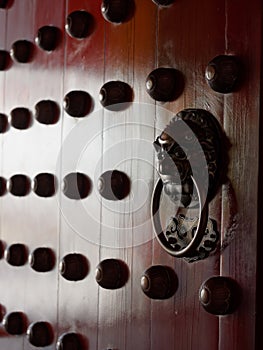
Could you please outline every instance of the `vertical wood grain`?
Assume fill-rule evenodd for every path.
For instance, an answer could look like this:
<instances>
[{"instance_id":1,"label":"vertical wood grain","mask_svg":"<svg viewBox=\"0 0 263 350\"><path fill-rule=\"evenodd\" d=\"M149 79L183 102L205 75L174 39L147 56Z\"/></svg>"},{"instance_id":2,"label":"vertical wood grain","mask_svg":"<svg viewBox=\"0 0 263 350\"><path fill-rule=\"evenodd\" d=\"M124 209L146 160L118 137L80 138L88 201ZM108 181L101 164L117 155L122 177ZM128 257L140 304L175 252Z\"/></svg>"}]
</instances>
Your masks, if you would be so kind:
<instances>
[{"instance_id":1,"label":"vertical wood grain","mask_svg":"<svg viewBox=\"0 0 263 350\"><path fill-rule=\"evenodd\" d=\"M60 202L61 218L60 226L59 251L60 261L66 254L77 253L84 255L87 259L89 264L89 271L87 277L83 280L74 282L65 280L62 276L59 276L59 287L58 291L59 305L59 327L60 333L67 332L78 332L85 338L86 345L91 349L97 349L98 305L98 288L95 278L95 268L99 261L98 254L98 243L95 238L99 235L99 227L100 207L95 189L96 185L95 172L97 161L101 152L101 139L97 136L102 128L101 116L98 111L98 95L101 77L103 76L104 35L103 26L101 26L100 2L67 0L64 22L66 24L66 17L72 12L78 10L84 10L90 13L94 18L95 26L90 36L82 39L73 38L65 32L65 43L63 77L63 96L74 90L82 90L88 92L92 98L93 104L93 112L82 118L74 118L63 111L63 127L60 166L60 182L70 172L80 172L86 174L91 180L92 188L88 197L81 200L73 200L68 198L61 192Z\"/></svg>"},{"instance_id":2,"label":"vertical wood grain","mask_svg":"<svg viewBox=\"0 0 263 350\"><path fill-rule=\"evenodd\" d=\"M30 250L30 244L29 235L32 231L32 222L27 219L30 214L30 200L29 196L21 198L15 197L8 193L3 199L1 214L2 220L2 238L7 245L15 243L24 243ZM1 268L1 274L3 278L1 293L1 300L6 309L7 313L14 311L22 311L27 313L27 294L30 292L28 283L30 279L30 267L27 265L19 267L15 267L8 265L6 261L2 261ZM5 135L3 147L1 155L2 161L2 176L8 179L15 174L22 173L31 175L31 165L27 155L31 145L27 141L27 137L30 133L30 129L21 131L11 127ZM2 111L10 117L10 111L16 107L29 107L30 81L31 70L30 63L22 64L13 61L11 68L6 72L6 77L2 95L5 102ZM24 24L24 18L31 15L32 17L33 9L30 2L26 1L22 7L20 3L15 2L10 9L3 10L6 14L6 20L5 35L6 37L5 48L8 52L12 45L16 40L25 39L32 41L33 37L33 23L30 21ZM24 336L14 337L6 334L1 340L1 346L7 347L11 349L23 348L27 346L27 341ZM8 279L3 277L8 275ZM12 288L10 288L11 282L12 280ZM18 289L22 292L17 293Z\"/></svg>"},{"instance_id":3,"label":"vertical wood grain","mask_svg":"<svg viewBox=\"0 0 263 350\"><path fill-rule=\"evenodd\" d=\"M260 90L260 79L261 29L261 18L262 4L258 1L246 2L226 1L226 16L227 20L226 35L226 52L240 57L243 67L242 71L243 77L242 85L238 91L225 97L224 112L224 127L232 143L229 176L236 198L237 206L236 210L238 214L235 225L230 232L224 231L225 235L230 235L231 241L229 245L222 254L221 267L221 274L233 277L241 285L243 297L242 302L237 312L230 316L220 319L220 339L219 348L246 349L255 348L256 281L257 224L256 216L258 201L258 189L256 180L258 175L259 124ZM234 201L225 190L223 200L223 208L222 225L226 229L228 225L229 202Z\"/></svg>"},{"instance_id":4,"label":"vertical wood grain","mask_svg":"<svg viewBox=\"0 0 263 350\"><path fill-rule=\"evenodd\" d=\"M33 179L37 174L46 172L54 174L58 182L56 167L61 145L61 132L62 120L61 107L62 95L61 86L63 79L62 71L63 67L62 65L64 53L64 38L63 34L64 18L64 6L63 2L57 3L57 11L52 11L52 1L48 0L43 3L35 2L29 2L31 7L32 15L30 23L32 32L31 40L35 45L35 40L39 28L43 26L52 24L61 30L61 40L58 47L53 52L46 52L36 45L34 48L34 56L30 68L29 96L28 107L32 112L33 122L28 135L26 135L27 157L26 163L30 169L29 175ZM28 231L28 242L31 252L38 247L48 247L53 250L56 260L55 268L51 271L46 273L38 273L32 269L28 272L26 289L27 291L25 299L26 311L30 322L47 321L52 325L54 332L54 343L58 335L57 330L57 314L58 310L57 306L58 272L58 249L59 219L60 213L58 205L58 198L59 194L57 189L55 196L48 198L43 198L39 197L32 191L29 196L31 212L27 215L27 219L30 223L30 228ZM39 123L35 118L36 114L35 105L40 101L49 99L55 101L59 107L60 113L58 122L53 125L44 125ZM33 347L26 342L25 349ZM49 348L55 348L53 343Z\"/></svg>"},{"instance_id":5,"label":"vertical wood grain","mask_svg":"<svg viewBox=\"0 0 263 350\"><path fill-rule=\"evenodd\" d=\"M222 98L218 96L213 96L204 78L205 67L212 58L224 50L224 5L220 1L212 3L204 0L198 3L188 2L179 2L168 8L159 9L158 24L158 66L172 67L181 71L184 77L185 84L183 94L174 102L159 105L157 125L161 128L164 121L167 125L171 119L172 115L185 108L199 108L209 110L221 123L223 113ZM167 307L167 317L175 321L168 323L165 331L169 327L174 344L172 348L177 345L183 349L201 348L206 349L217 349L218 337L218 319L206 313L199 304L198 297L198 291L202 282L209 277L219 273L218 254L217 255L191 265L179 259L170 259L170 264L174 267L179 279L179 287L174 299ZM209 206L209 215L216 220L220 231L220 192ZM160 252L158 245L155 249L155 261L167 259L164 252ZM166 335L164 330L162 339L156 330L156 340L161 344ZM157 304L154 312L158 314L163 306ZM165 118L164 108L171 111ZM205 330L209 330L203 337ZM177 324L174 328L172 323Z\"/></svg>"},{"instance_id":6,"label":"vertical wood grain","mask_svg":"<svg viewBox=\"0 0 263 350\"><path fill-rule=\"evenodd\" d=\"M149 247L151 243L138 245L138 235L147 235L147 230L151 230L149 206L144 207L144 194L139 192L137 187L143 180L147 187L147 205L150 198L152 185L151 181L152 167L147 167L144 150L140 150L140 142L151 142L153 133L152 124L147 124L147 117L140 113L139 107L131 106L124 111L115 113L104 110L104 129L102 171L116 169L124 171L131 179L131 195L118 203L112 203L102 198L102 218L100 260L110 257L124 260L129 267L130 273L129 280L123 289L112 291L106 291L100 288L100 313L99 348L111 347L131 349L135 347L141 347L150 348L150 301L145 297L140 289L140 278L143 272L148 266L151 260ZM144 89L144 80L147 75L147 70L152 61L151 46L154 35L153 27L154 23L149 12L149 17L145 20L145 13L149 8L146 2L136 1L135 17L126 23L115 25L105 21L105 69L104 82L112 80L120 80L126 82L133 88L135 105L147 101L147 97ZM143 57L140 52L146 53L149 64L140 65L140 61ZM109 233L113 235L113 243L106 247ZM142 23L146 28L145 33L141 33ZM107 225L113 225L111 231L107 230ZM150 158L152 163L152 150L150 145ZM109 152L112 146L112 153Z\"/></svg>"}]
</instances>

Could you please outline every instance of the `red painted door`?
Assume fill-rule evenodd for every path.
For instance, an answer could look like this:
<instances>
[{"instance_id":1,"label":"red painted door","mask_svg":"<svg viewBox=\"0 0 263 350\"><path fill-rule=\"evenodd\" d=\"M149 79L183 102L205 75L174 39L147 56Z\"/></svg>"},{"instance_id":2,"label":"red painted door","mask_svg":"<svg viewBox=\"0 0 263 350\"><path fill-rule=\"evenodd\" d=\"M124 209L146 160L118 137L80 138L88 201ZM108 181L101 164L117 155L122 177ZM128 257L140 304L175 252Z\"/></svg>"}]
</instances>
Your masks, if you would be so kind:
<instances>
[{"instance_id":1,"label":"red painted door","mask_svg":"<svg viewBox=\"0 0 263 350\"><path fill-rule=\"evenodd\" d=\"M159 6L152 0L136 0L124 21L117 24L105 19L102 13L101 0L11 1L0 1L0 50L4 61L0 75L0 145L1 149L0 166L0 230L3 254L0 264L1 287L0 294L2 321L0 336L0 349L18 350L42 347L48 349L132 350L208 350L260 349L260 330L256 333L257 298L257 276L261 276L257 250L261 241L258 237L258 203L261 51L261 0L243 1L176 0L168 6ZM155 184L159 177L153 143L175 114L186 108L207 110L217 119L230 143L227 179L209 205L209 217L216 221L220 237L216 251L207 258L193 263L169 255L160 245L155 237L151 217L151 200ZM242 289L242 298L239 306L233 313L222 316L211 315L201 306L199 291L203 282L213 276L231 277ZM206 81L205 74L208 63L217 55L235 55L241 63L240 83L235 91L226 94L214 91ZM155 68L176 68L185 81L179 95L167 102L156 101L146 91L146 78ZM147 269L157 265L170 268L177 277L176 292L164 299L148 297L141 289L142 277ZM115 188L126 182L128 193L120 193L112 200L112 192L107 190L108 180L99 181L101 174L117 169ZM129 103L111 110L102 105L108 97L111 102L121 89ZM127 91L117 87L113 94L102 86L110 81L126 83ZM108 6L112 6L110 0L105 2L104 12L110 17ZM119 9L127 1L119 1ZM167 216L172 209L167 204Z\"/></svg>"}]
</instances>

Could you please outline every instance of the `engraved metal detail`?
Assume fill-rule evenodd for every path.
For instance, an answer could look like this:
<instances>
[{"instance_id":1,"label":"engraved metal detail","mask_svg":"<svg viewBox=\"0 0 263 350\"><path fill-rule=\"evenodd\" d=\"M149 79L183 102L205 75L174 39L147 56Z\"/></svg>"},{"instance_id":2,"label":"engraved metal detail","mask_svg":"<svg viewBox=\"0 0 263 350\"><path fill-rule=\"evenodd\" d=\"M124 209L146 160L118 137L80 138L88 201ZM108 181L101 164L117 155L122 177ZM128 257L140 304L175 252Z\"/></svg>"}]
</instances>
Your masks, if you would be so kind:
<instances>
[{"instance_id":1,"label":"engraved metal detail","mask_svg":"<svg viewBox=\"0 0 263 350\"><path fill-rule=\"evenodd\" d=\"M229 142L216 118L208 111L201 109L185 109L176 115L157 138L154 144L157 154L157 168L161 179L155 188L152 203L152 212L154 229L159 242L168 253L176 257L184 257L189 263L206 258L216 248L219 237L216 222L208 216L208 203L215 197L220 185L226 181ZM173 214L172 219L166 227L166 231L163 231L158 212L160 205L160 198L162 189L179 210ZM199 213L197 217L192 215L185 216L184 208L199 208Z\"/></svg>"},{"instance_id":2,"label":"engraved metal detail","mask_svg":"<svg viewBox=\"0 0 263 350\"><path fill-rule=\"evenodd\" d=\"M197 228L199 217L188 218L181 214L177 216L172 218L166 229L165 235L169 244L170 244L172 248L176 250L180 250L186 247L190 243L194 236L195 232ZM216 249L217 243L219 239L219 233L217 229L217 222L213 219L209 218L207 223L207 227L205 231L201 242L195 252L191 257L185 257L184 259L189 262L193 262L207 258L210 253Z\"/></svg>"}]
</instances>

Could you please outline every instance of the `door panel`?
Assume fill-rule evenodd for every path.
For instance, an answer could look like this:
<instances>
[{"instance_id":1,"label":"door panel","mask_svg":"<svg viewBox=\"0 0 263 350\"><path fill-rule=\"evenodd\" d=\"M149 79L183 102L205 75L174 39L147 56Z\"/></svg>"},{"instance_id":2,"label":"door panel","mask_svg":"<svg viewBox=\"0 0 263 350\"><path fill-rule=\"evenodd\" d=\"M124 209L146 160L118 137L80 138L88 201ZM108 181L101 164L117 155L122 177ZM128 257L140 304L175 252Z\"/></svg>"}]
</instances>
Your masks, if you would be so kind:
<instances>
[{"instance_id":1,"label":"door panel","mask_svg":"<svg viewBox=\"0 0 263 350\"><path fill-rule=\"evenodd\" d=\"M38 247L48 247L53 250L56 261L53 270L43 273L35 272L28 261L22 266L13 266L8 263L6 254L0 261L1 282L0 301L6 314L20 310L27 316L27 326L38 321L50 322L54 337L46 349L55 349L58 338L65 333L75 332L82 336L83 349L113 350L132 349L203 350L256 349L256 272L260 276L261 266L257 265L257 230L260 107L261 19L262 6L260 1L207 1L179 0L166 7L158 7L152 0L137 0L129 18L124 23L116 24L107 21L101 14L101 1L75 0L59 1L13 0L6 9L0 9L0 49L9 51L16 40L28 40L33 43L34 49L30 63L19 63L13 58L8 69L0 71L0 113L5 113L11 123L11 111L19 106L30 109L32 121L29 127L21 131L10 124L6 132L0 133L1 151L1 176L8 180L15 174L25 174L31 179L32 187L27 196L13 196L9 181L7 191L0 199L0 235L6 247L16 243L25 244L28 254ZM155 238L151 217L151 197L158 178L156 155L152 144L175 114L186 108L205 109L214 115L223 129L230 144L227 179L209 205L209 217L215 220L221 236L217 250L206 259L193 263L168 255ZM239 308L232 315L216 316L206 312L199 302L199 288L205 280L216 275L232 277L241 287L243 297ZM236 55L241 61L241 81L236 91L228 94L217 93L210 88L205 79L205 67L216 55ZM157 67L171 67L181 71L184 81L183 90L176 100L164 103L153 100L147 93L145 85L147 75ZM141 290L141 277L147 269L156 264L171 268L177 274L178 286L174 295L166 300L151 299ZM109 200L102 197L98 188L98 180L102 173L114 169L124 172L130 180L130 194L121 200ZM113 111L102 107L100 100L100 88L109 81L121 81L129 84L133 91L133 102ZM106 259L115 259L124 263L128 271L127 281L122 287L114 289L103 288L96 282L97 266ZM93 21L88 37L73 38L65 28L69 14L82 9L91 14ZM85 278L75 281L62 277L61 262L67 254L81 254L88 264ZM68 102L66 95L73 91L86 91L91 97L91 110L81 118L70 116L65 109ZM69 173L82 173L88 177L91 187L84 199L71 199L65 193L69 184L63 180ZM60 31L60 42L53 52L44 51L34 42L38 29L46 25L57 26ZM54 100L60 108L58 121L51 125L40 124L36 118L35 104L43 100ZM34 191L33 179L39 173L53 173L56 179L56 194L49 198L38 197ZM9 334L2 323L0 335L0 349L34 349L25 333L18 336ZM172 212L168 204L167 213Z\"/></svg>"},{"instance_id":2,"label":"door panel","mask_svg":"<svg viewBox=\"0 0 263 350\"><path fill-rule=\"evenodd\" d=\"M260 67L260 45L252 42L261 36L260 13L256 16L257 6L256 1L250 4L244 3L242 12L237 16L237 3L227 3L228 23L226 30L226 52L240 55L244 68L244 83L237 94L227 96L224 102L224 128L233 145L230 152L232 162L229 168L229 178L234 190L234 195L230 194L227 188L223 189L223 207L222 224L225 229L224 236L229 236L230 243L221 256L221 274L233 276L241 285L243 294L243 302L236 315L232 319L232 329L231 336L227 341L223 335L230 326L226 319L220 319L221 336L220 343L222 349L226 347L235 348L241 347L248 348L254 346L250 339L254 339L255 327L251 327L251 318L255 311L255 283L256 259L252 258L257 248L256 234L257 230L257 222L245 218L252 217L257 210L257 202L251 199L257 197L258 191L256 184L252 186L254 175L258 170L258 165L252 159L258 154L259 106L260 100L258 75ZM255 21L251 22L246 11L255 11ZM239 333L246 332L246 337L240 339ZM254 103L250 102L252 96L256 96ZM250 50L251 44L254 48L254 53ZM236 201L236 206L232 205L231 201ZM224 205L226 201L231 205ZM254 157L250 158L253 152ZM250 231L251 235L247 236Z\"/></svg>"}]
</instances>

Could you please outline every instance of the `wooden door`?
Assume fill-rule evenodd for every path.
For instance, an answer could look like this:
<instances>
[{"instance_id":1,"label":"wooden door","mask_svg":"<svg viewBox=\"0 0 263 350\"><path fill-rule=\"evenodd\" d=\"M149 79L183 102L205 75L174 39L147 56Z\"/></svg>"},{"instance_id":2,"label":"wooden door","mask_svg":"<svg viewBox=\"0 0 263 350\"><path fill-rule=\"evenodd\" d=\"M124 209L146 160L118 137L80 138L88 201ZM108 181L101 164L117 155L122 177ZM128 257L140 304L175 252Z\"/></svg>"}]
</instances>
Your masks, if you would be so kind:
<instances>
[{"instance_id":1,"label":"wooden door","mask_svg":"<svg viewBox=\"0 0 263 350\"><path fill-rule=\"evenodd\" d=\"M80 336L82 347L70 346L65 349L113 350L202 350L260 349L261 292L260 279L261 268L259 226L261 216L259 209L260 109L262 5L260 0L245 1L227 0L176 0L169 6L157 6L152 0L136 0L127 19L119 24L108 21L102 15L101 0L12 0L0 10L0 49L9 52L13 46L13 56L0 73L0 100L1 126L8 118L8 125L0 134L1 151L0 232L4 252L0 264L0 300L3 319L0 335L0 349L32 349L43 340L46 350L55 349L61 336L73 332ZM209 216L216 221L221 238L216 253L205 259L191 264L180 258L175 258L166 253L155 238L151 218L151 198L158 176L153 142L176 113L187 108L207 109L218 120L230 143L227 179L209 206ZM213 276L226 276L236 280L242 291L242 300L235 313L216 317L204 310L199 301L199 289L203 282ZM209 62L218 55L233 55L239 58L242 67L240 84L234 92L224 94L213 91L205 80L205 71ZM145 88L146 77L157 67L176 68L183 75L184 85L180 96L171 102L159 102L150 97ZM168 266L175 272L178 282L176 293L163 301L150 298L141 290L141 277L148 268L156 265ZM98 179L107 170L117 170L125 173L130 180L130 193L119 201L106 199L99 194ZM103 107L100 102L100 88L109 81L123 81L131 87L133 93L132 104L113 111ZM96 267L107 258L119 260L128 272L123 285L115 289L102 288L96 281ZM38 272L32 268L27 257L40 247L50 249L39 259L54 259L47 272ZM35 39L43 26L56 27L54 47L50 50L42 49ZM86 112L80 117L69 114L70 92L84 92ZM72 198L69 193L71 184L69 174L76 180L82 181L83 198ZM39 333L32 342L32 325L38 322L48 322L50 335ZM21 63L14 44L21 39L26 49L30 49L30 57ZM65 271L69 254L78 266L72 277L63 277L62 259ZM87 21L91 24L87 32L81 30L78 39L69 30L76 19L78 25ZM51 187L49 195L39 196L34 178L44 173L43 191ZM48 174L54 175L55 182L54 195L50 184ZM48 108L39 118L40 101ZM22 323L20 335L9 334ZM20 312L11 326L13 312ZM76 11L83 11L73 18L66 20Z\"/></svg>"}]
</instances>

